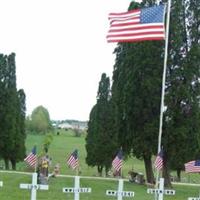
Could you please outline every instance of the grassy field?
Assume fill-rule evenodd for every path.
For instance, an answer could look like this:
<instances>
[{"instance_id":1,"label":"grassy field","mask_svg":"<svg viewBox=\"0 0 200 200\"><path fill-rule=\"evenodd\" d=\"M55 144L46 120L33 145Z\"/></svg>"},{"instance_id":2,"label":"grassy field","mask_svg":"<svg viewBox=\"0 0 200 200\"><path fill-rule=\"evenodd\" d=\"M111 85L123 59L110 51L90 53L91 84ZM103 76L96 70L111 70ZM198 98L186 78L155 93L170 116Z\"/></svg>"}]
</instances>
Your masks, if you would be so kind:
<instances>
[{"instance_id":1,"label":"grassy field","mask_svg":"<svg viewBox=\"0 0 200 200\"><path fill-rule=\"evenodd\" d=\"M74 137L72 132L61 132L61 135L54 135L52 144L50 146L49 155L52 159L52 165L50 171L52 170L54 165L59 162L61 166L61 174L66 175L75 175L75 172L70 169L66 166L66 159L72 151L76 148L79 150L81 169L81 175L82 177L80 183L81 187L92 187L92 193L88 193L82 194L80 196L82 200L87 200L118 199L115 197L110 197L105 195L107 189L116 190L118 186L118 180L100 179L87 179L86 176L92 176L95 178L97 175L96 168L92 168L87 166L85 162L86 153L85 148L85 140L84 136L80 137ZM0 190L0 200L24 200L30 199L30 191L24 190L19 189L19 183L31 183L31 177L30 175L2 172L0 175L0 180L4 181L4 186ZM55 178L49 178L49 191L38 191L37 196L37 200L62 200L66 199L70 200L74 199L72 194L67 194L62 192L62 187L73 187L74 178L69 177L59 177ZM176 190L176 196L165 196L164 199L183 200L189 197L197 197L199 193L200 186L186 186L174 185L174 189ZM124 184L124 190L129 191L135 191L135 198L123 198L126 199L145 200L149 200L154 199L153 195L146 193L147 187L148 186L135 184L127 181ZM138 160L134 158L130 158L123 164L123 175L128 179L128 171L132 169L135 171L144 173L144 167L143 162ZM27 152L30 152L33 146L33 145L37 145L39 152L41 152L42 144L44 140L44 136L28 135L26 142ZM22 171L31 172L33 169L28 168L24 162L22 162L17 165L17 171ZM198 182L199 174L194 176L189 177L183 174L184 178L192 180L192 182Z\"/></svg>"}]
</instances>

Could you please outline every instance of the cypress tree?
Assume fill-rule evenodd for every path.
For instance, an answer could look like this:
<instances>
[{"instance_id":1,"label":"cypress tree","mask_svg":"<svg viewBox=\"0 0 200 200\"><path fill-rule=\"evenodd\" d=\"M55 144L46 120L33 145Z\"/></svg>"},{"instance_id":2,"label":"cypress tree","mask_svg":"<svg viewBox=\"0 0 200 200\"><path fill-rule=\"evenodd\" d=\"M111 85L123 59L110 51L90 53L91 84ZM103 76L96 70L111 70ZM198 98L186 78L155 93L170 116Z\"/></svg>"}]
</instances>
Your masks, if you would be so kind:
<instances>
[{"instance_id":1,"label":"cypress tree","mask_svg":"<svg viewBox=\"0 0 200 200\"><path fill-rule=\"evenodd\" d=\"M88 134L86 138L86 148L87 154L86 161L88 165L93 166L97 166L98 171L100 175L102 175L102 171L104 167L107 175L109 168L110 170L112 160L115 154L117 146L117 144L115 136L112 130L112 107L110 91L110 83L109 76L108 78L104 72L101 77L101 81L99 83L99 87L97 95L97 102L95 106L93 108L90 114L90 119L88 125Z\"/></svg>"},{"instance_id":2,"label":"cypress tree","mask_svg":"<svg viewBox=\"0 0 200 200\"><path fill-rule=\"evenodd\" d=\"M199 96L200 92L199 87L199 75L200 70L198 48L197 46L193 44L192 40L196 41L196 34L186 26L190 21L186 1L172 1L171 20L170 26L168 67L166 89L166 102L165 123L163 133L164 159L164 167L163 174L167 185L171 185L169 172L171 168L176 169L179 179L180 177L180 173L183 168L185 162L196 157L198 155L199 149L198 139L200 134L199 129L199 122L200 118L199 107ZM195 13L193 10L189 12ZM193 19L191 23L195 23Z\"/></svg>"},{"instance_id":3,"label":"cypress tree","mask_svg":"<svg viewBox=\"0 0 200 200\"><path fill-rule=\"evenodd\" d=\"M134 153L132 154L140 159L144 159L147 181L153 184L154 180L151 158L153 154L156 154L157 150L157 146L159 122L160 108L161 85L163 62L163 41L145 41L147 42L131 43L130 44L124 43L120 43L115 51L116 55L116 62L114 67L113 78L112 94L116 112L116 124L119 140L126 154ZM140 4L133 2L130 5L129 9L135 9L145 5L149 6L153 3L147 3Z\"/></svg>"},{"instance_id":4,"label":"cypress tree","mask_svg":"<svg viewBox=\"0 0 200 200\"><path fill-rule=\"evenodd\" d=\"M0 113L1 111L0 120L0 155L4 160L6 169L9 169L9 161L11 161L12 167L14 170L16 167L16 162L23 159L25 152L25 135L23 131L22 121L23 121L25 114L21 112L20 96L18 96L16 85L16 73L15 58L15 54L13 53L8 56L0 55L0 67L1 75L0 90L1 88L0 97ZM25 106L25 100L24 103Z\"/></svg>"}]
</instances>

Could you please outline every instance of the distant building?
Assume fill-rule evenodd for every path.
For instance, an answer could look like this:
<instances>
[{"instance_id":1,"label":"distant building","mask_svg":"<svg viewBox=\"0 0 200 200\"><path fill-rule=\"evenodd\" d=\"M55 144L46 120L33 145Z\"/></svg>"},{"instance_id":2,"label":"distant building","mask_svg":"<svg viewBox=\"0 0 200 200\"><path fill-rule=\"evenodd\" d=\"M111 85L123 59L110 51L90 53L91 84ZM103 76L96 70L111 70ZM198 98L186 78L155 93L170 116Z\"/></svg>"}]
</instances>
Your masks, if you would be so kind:
<instances>
[{"instance_id":1,"label":"distant building","mask_svg":"<svg viewBox=\"0 0 200 200\"><path fill-rule=\"evenodd\" d=\"M64 122L66 123L59 124L58 127L58 128L65 129L73 129L73 126L68 123Z\"/></svg>"},{"instance_id":2,"label":"distant building","mask_svg":"<svg viewBox=\"0 0 200 200\"><path fill-rule=\"evenodd\" d=\"M83 130L81 131L87 130L87 122L83 121L70 121L69 123L67 122L60 123L57 127L63 129L74 129Z\"/></svg>"}]
</instances>

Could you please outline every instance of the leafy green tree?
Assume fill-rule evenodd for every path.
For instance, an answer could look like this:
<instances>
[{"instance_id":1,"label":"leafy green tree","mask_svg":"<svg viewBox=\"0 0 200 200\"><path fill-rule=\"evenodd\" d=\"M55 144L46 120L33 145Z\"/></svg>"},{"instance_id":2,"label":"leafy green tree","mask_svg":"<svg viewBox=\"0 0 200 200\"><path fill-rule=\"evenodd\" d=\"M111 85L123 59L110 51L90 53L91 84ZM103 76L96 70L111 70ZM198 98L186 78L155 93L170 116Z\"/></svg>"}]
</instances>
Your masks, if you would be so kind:
<instances>
[{"instance_id":1,"label":"leafy green tree","mask_svg":"<svg viewBox=\"0 0 200 200\"><path fill-rule=\"evenodd\" d=\"M29 131L41 134L44 134L52 130L52 127L48 110L42 106L37 106L39 107L36 107L33 111L31 115L31 119L28 121L29 125L29 129L30 128L32 129Z\"/></svg>"},{"instance_id":2,"label":"leafy green tree","mask_svg":"<svg viewBox=\"0 0 200 200\"><path fill-rule=\"evenodd\" d=\"M101 176L104 167L106 172L107 173L110 168L113 157L116 151L117 145L115 134L113 133L112 128L113 119L112 112L112 107L110 91L110 83L109 76L108 78L104 72L101 77L101 81L99 82L99 86L97 96L97 102L91 111L88 126L88 133L86 139L86 148L87 154L86 161L89 166L97 166L98 171Z\"/></svg>"}]
</instances>

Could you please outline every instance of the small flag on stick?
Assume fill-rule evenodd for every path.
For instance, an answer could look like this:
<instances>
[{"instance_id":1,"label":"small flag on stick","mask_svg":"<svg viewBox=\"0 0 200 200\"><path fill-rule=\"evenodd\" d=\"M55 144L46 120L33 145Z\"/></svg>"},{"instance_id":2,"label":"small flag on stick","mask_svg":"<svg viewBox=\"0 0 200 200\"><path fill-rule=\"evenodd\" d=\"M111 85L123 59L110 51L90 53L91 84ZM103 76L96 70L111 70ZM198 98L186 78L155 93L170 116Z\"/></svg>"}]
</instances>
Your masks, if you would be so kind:
<instances>
[{"instance_id":1,"label":"small flag on stick","mask_svg":"<svg viewBox=\"0 0 200 200\"><path fill-rule=\"evenodd\" d=\"M35 167L36 165L37 159L36 150L36 146L34 146L32 150L27 156L24 160L26 163L32 167Z\"/></svg>"},{"instance_id":2,"label":"small flag on stick","mask_svg":"<svg viewBox=\"0 0 200 200\"><path fill-rule=\"evenodd\" d=\"M163 150L161 150L158 154L157 156L154 164L156 169L159 170L161 170L163 167Z\"/></svg>"},{"instance_id":3,"label":"small flag on stick","mask_svg":"<svg viewBox=\"0 0 200 200\"><path fill-rule=\"evenodd\" d=\"M72 154L71 154L67 160L67 162L68 166L72 168L72 169L76 169L79 165L78 155L78 151L76 148Z\"/></svg>"},{"instance_id":4,"label":"small flag on stick","mask_svg":"<svg viewBox=\"0 0 200 200\"><path fill-rule=\"evenodd\" d=\"M123 155L122 150L120 150L112 162L112 165L114 169L118 172L121 170L123 162Z\"/></svg>"},{"instance_id":5,"label":"small flag on stick","mask_svg":"<svg viewBox=\"0 0 200 200\"><path fill-rule=\"evenodd\" d=\"M186 173L199 173L200 171L200 160L194 160L192 161L191 161L187 163L185 163L185 169Z\"/></svg>"},{"instance_id":6,"label":"small flag on stick","mask_svg":"<svg viewBox=\"0 0 200 200\"><path fill-rule=\"evenodd\" d=\"M165 38L164 16L165 12L165 6L163 5L157 5L155 6L141 9L131 10L127 12L117 13L110 13L109 16L110 24L110 28L107 35L107 41L110 42L132 42L150 40L164 40Z\"/></svg>"}]
</instances>

